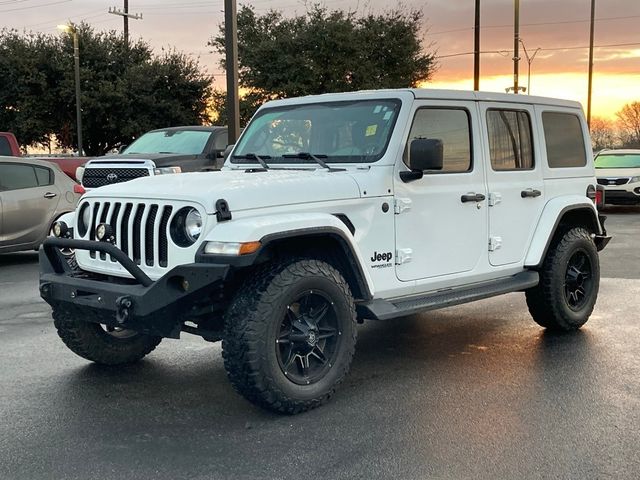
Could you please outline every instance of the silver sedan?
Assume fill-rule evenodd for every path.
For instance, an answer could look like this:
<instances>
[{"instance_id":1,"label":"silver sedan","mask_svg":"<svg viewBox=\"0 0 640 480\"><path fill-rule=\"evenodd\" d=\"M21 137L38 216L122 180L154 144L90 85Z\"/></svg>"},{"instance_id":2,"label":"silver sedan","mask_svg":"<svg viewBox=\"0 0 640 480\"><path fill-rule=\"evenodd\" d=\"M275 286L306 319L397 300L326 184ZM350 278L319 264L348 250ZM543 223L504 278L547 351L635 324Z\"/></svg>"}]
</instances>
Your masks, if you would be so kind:
<instances>
[{"instance_id":1,"label":"silver sedan","mask_svg":"<svg viewBox=\"0 0 640 480\"><path fill-rule=\"evenodd\" d=\"M74 211L81 194L74 192L75 183L55 164L39 160L0 156L0 253L37 249L50 232L52 225L62 214Z\"/></svg>"}]
</instances>

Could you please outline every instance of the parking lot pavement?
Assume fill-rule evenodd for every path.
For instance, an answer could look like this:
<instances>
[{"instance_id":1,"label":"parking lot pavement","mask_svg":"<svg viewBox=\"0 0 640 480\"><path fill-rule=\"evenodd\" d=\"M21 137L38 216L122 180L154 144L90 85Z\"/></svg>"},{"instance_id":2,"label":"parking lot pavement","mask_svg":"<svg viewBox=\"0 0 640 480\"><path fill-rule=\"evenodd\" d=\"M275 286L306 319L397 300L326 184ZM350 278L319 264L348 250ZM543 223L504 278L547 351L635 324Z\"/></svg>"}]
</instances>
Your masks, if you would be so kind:
<instances>
[{"instance_id":1,"label":"parking lot pavement","mask_svg":"<svg viewBox=\"0 0 640 480\"><path fill-rule=\"evenodd\" d=\"M379 478L421 479L430 478L601 478L636 479L640 470L640 368L639 342L640 280L637 247L634 239L640 231L640 216L632 209L609 211L608 227L615 238L602 255L603 278L597 309L583 330L573 335L549 335L534 324L519 293L390 322L368 323L359 329L359 341L352 370L336 397L324 407L299 416L280 416L257 409L235 394L226 380L219 347L188 336L182 341L165 340L148 358L136 365L118 369L100 368L73 355L57 339L45 306L37 301L35 254L0 257L0 283L15 278L0 289L0 478L200 479Z\"/></svg>"}]
</instances>

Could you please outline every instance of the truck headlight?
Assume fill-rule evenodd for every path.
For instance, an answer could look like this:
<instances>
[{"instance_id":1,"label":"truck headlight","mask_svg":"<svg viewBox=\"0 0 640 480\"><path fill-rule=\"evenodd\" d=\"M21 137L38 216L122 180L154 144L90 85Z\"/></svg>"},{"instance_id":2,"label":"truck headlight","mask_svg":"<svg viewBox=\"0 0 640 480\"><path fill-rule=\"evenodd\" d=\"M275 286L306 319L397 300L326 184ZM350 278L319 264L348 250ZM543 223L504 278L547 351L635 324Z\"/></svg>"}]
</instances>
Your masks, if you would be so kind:
<instances>
[{"instance_id":1,"label":"truck headlight","mask_svg":"<svg viewBox=\"0 0 640 480\"><path fill-rule=\"evenodd\" d=\"M85 170L85 167L83 166L79 166L76 170L75 175L78 183L82 184L82 181Z\"/></svg>"},{"instance_id":2,"label":"truck headlight","mask_svg":"<svg viewBox=\"0 0 640 480\"><path fill-rule=\"evenodd\" d=\"M179 210L174 217L171 223L170 229L172 240L179 246L184 247L188 247L194 244L201 235L203 226L202 216L196 208L186 207Z\"/></svg>"},{"instance_id":3,"label":"truck headlight","mask_svg":"<svg viewBox=\"0 0 640 480\"><path fill-rule=\"evenodd\" d=\"M259 241L249 242L228 242L210 241L205 244L204 251L205 254L222 255L234 255L234 256L251 254L255 252L260 248L261 244Z\"/></svg>"},{"instance_id":4,"label":"truck headlight","mask_svg":"<svg viewBox=\"0 0 640 480\"><path fill-rule=\"evenodd\" d=\"M181 167L177 166L172 166L168 167L163 167L155 168L154 170L154 174L156 175L181 173L182 172Z\"/></svg>"},{"instance_id":5,"label":"truck headlight","mask_svg":"<svg viewBox=\"0 0 640 480\"><path fill-rule=\"evenodd\" d=\"M640 182L640 176L634 176L633 178L632 176L629 182L630 183L635 183Z\"/></svg>"}]
</instances>

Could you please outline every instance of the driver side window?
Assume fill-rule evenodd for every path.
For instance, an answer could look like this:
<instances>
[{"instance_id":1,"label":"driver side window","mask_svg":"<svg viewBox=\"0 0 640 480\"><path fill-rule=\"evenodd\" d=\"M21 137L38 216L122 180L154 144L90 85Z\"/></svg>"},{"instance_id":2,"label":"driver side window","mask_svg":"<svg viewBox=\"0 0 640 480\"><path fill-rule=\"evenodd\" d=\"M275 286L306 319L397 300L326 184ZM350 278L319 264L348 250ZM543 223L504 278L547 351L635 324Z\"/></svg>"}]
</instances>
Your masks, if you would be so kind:
<instances>
[{"instance_id":1,"label":"driver side window","mask_svg":"<svg viewBox=\"0 0 640 480\"><path fill-rule=\"evenodd\" d=\"M453 173L460 173L472 170L470 118L468 113L465 109L429 108L420 109L416 112L405 152L404 160L406 165L408 148L412 140L420 138L427 139L440 139L443 144L443 170L424 172L428 174Z\"/></svg>"}]
</instances>

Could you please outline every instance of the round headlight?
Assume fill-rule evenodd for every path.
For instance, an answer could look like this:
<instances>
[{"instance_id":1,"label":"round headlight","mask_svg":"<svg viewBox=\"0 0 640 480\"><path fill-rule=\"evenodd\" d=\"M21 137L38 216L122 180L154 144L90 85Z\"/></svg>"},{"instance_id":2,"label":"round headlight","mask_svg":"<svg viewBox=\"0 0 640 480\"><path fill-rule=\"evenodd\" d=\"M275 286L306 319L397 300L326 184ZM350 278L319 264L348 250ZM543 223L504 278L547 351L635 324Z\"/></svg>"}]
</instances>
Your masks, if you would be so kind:
<instances>
[{"instance_id":1,"label":"round headlight","mask_svg":"<svg viewBox=\"0 0 640 480\"><path fill-rule=\"evenodd\" d=\"M54 236L58 238L60 238L66 235L68 231L68 227L66 223L61 221L58 221L54 223L52 231Z\"/></svg>"},{"instance_id":2,"label":"round headlight","mask_svg":"<svg viewBox=\"0 0 640 480\"><path fill-rule=\"evenodd\" d=\"M186 248L192 246L202 234L203 224L203 220L198 210L192 207L183 207L173 217L170 224L170 234L174 243L180 247Z\"/></svg>"},{"instance_id":3,"label":"round headlight","mask_svg":"<svg viewBox=\"0 0 640 480\"><path fill-rule=\"evenodd\" d=\"M198 210L191 208L185 218L185 224L184 226L186 235L189 240L195 243L201 234L202 230L202 218Z\"/></svg>"}]
</instances>

